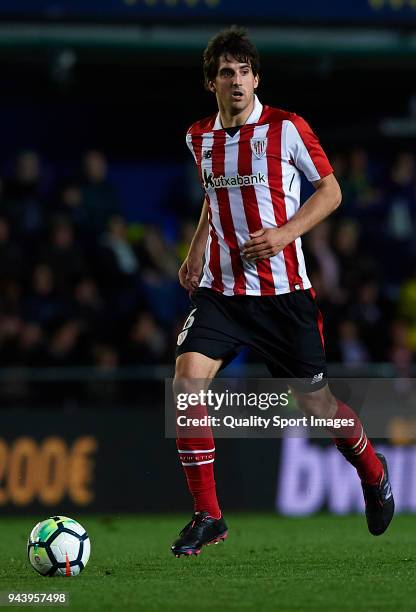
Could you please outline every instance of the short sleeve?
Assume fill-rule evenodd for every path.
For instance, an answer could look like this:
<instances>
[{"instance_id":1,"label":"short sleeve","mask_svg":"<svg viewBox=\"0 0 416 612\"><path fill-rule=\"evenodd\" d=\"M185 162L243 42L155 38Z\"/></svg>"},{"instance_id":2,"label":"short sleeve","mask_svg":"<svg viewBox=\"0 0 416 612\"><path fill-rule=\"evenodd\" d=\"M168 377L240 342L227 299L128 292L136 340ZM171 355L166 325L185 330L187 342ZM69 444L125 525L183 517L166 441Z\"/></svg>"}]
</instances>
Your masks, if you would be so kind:
<instances>
[{"instance_id":1,"label":"short sleeve","mask_svg":"<svg viewBox=\"0 0 416 612\"><path fill-rule=\"evenodd\" d=\"M194 149L192 135L190 131L192 129L190 128L187 133L186 136L186 143L196 163L196 161L197 161Z\"/></svg>"},{"instance_id":2,"label":"short sleeve","mask_svg":"<svg viewBox=\"0 0 416 612\"><path fill-rule=\"evenodd\" d=\"M287 122L286 133L286 149L290 158L298 169L303 172L306 177L309 181L316 181L332 173L333 169L326 155L321 146L318 138L305 120L292 112L290 118Z\"/></svg>"}]
</instances>

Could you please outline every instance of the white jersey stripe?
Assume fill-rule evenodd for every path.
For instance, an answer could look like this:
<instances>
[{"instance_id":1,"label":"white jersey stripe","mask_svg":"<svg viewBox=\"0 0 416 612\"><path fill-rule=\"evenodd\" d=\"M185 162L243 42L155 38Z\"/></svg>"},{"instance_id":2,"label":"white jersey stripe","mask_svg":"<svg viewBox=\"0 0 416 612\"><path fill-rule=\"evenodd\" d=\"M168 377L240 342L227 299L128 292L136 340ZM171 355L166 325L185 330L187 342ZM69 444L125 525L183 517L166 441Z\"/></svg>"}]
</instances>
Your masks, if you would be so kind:
<instances>
[{"instance_id":1,"label":"white jersey stripe","mask_svg":"<svg viewBox=\"0 0 416 612\"><path fill-rule=\"evenodd\" d=\"M241 247L249 238L249 232L241 189L229 190L229 197L230 207L238 245ZM245 257L241 258L243 264L246 287L246 293L252 295L261 295L259 278L256 272L256 266L254 262L249 262ZM240 134L239 132L231 139L227 139L225 147L225 174L234 175L238 174L238 157L235 153L234 149L239 140Z\"/></svg>"},{"instance_id":2,"label":"white jersey stripe","mask_svg":"<svg viewBox=\"0 0 416 612\"><path fill-rule=\"evenodd\" d=\"M205 249L205 262L203 278L205 279L208 284L204 286L212 287L214 277L209 266L210 260L211 249L211 245L212 241L211 233L209 230L207 242Z\"/></svg>"},{"instance_id":3,"label":"white jersey stripe","mask_svg":"<svg viewBox=\"0 0 416 612\"><path fill-rule=\"evenodd\" d=\"M178 453L192 454L201 454L213 452L215 451L215 446L214 448L203 450L182 450L178 449Z\"/></svg>"},{"instance_id":4,"label":"white jersey stripe","mask_svg":"<svg viewBox=\"0 0 416 612\"><path fill-rule=\"evenodd\" d=\"M266 191L258 186L254 186L263 228L271 228L276 227L276 223L272 200L269 187ZM281 252L275 256L270 258L271 269L272 271L276 294L289 292L289 285L283 252ZM254 159L254 152L252 162L254 167L259 168L262 173L268 176L268 166L267 157L265 156L260 159ZM258 138L266 138L269 128L269 124L258 126L254 129L253 137Z\"/></svg>"},{"instance_id":5,"label":"white jersey stripe","mask_svg":"<svg viewBox=\"0 0 416 612\"><path fill-rule=\"evenodd\" d=\"M219 206L216 192L214 191L209 197L211 215L213 224L216 229L216 233L218 240L219 246L220 264L225 295L233 295L234 278L231 265L231 259L228 246L225 240L219 212ZM212 151L213 143L213 133L211 132L204 135L202 143L202 156L207 151ZM199 286L211 288L213 279L212 273L208 270L209 266L204 265L204 273ZM212 154L205 161L207 171L212 171Z\"/></svg>"},{"instance_id":6,"label":"white jersey stripe","mask_svg":"<svg viewBox=\"0 0 416 612\"><path fill-rule=\"evenodd\" d=\"M285 142L287 149L293 152L293 160L297 168L300 168L310 182L318 180L321 178L319 173L300 135L298 130L292 121L285 120L282 124L282 143ZM283 134L285 135L283 140Z\"/></svg>"},{"instance_id":7,"label":"white jersey stripe","mask_svg":"<svg viewBox=\"0 0 416 612\"><path fill-rule=\"evenodd\" d=\"M186 467L190 466L194 466L207 464L212 463L214 462L214 458L210 460L198 462L193 462L189 463L185 462L181 462L182 466Z\"/></svg>"},{"instance_id":8,"label":"white jersey stripe","mask_svg":"<svg viewBox=\"0 0 416 612\"><path fill-rule=\"evenodd\" d=\"M285 198L286 217L288 221L295 215L299 208L301 184L301 178L299 170L291 162L291 150L288 138L290 131L289 126L294 124L288 121L284 121L282 125L281 150L282 187L284 192ZM307 289L312 286L306 272L306 268L301 244L302 244L300 236L295 242L298 267L298 273L302 281L303 289Z\"/></svg>"},{"instance_id":9,"label":"white jersey stripe","mask_svg":"<svg viewBox=\"0 0 416 612\"><path fill-rule=\"evenodd\" d=\"M295 240L296 251L298 262L298 268L299 274L302 279L304 289L308 289L312 286L309 278L307 274L305 261L303 252L302 247L302 242L300 237Z\"/></svg>"}]
</instances>

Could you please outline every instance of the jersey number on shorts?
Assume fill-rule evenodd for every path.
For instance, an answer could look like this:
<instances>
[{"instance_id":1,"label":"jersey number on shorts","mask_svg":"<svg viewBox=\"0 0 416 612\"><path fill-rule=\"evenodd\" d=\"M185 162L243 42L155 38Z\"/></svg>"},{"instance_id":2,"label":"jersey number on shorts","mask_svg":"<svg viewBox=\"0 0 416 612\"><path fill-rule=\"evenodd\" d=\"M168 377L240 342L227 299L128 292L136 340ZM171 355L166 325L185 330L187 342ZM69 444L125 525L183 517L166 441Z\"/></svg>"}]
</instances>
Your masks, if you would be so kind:
<instances>
[{"instance_id":1,"label":"jersey number on shorts","mask_svg":"<svg viewBox=\"0 0 416 612\"><path fill-rule=\"evenodd\" d=\"M197 309L198 308L194 308L190 313L185 321L182 332L178 335L177 344L179 346L183 343L188 333L189 328L191 327L194 322L195 318L194 316L193 316Z\"/></svg>"}]
</instances>

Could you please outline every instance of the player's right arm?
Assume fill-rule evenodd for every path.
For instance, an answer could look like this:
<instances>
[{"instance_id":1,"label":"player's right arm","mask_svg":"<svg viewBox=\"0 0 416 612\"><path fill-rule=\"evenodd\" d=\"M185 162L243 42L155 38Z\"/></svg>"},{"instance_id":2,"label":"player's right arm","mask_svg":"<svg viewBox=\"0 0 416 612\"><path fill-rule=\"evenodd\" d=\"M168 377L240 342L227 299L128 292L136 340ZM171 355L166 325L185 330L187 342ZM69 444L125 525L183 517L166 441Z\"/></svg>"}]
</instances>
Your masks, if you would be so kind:
<instances>
[{"instance_id":1,"label":"player's right arm","mask_svg":"<svg viewBox=\"0 0 416 612\"><path fill-rule=\"evenodd\" d=\"M198 225L190 245L187 256L180 268L178 273L180 284L188 291L192 292L198 287L202 271L205 248L208 237L209 226L208 219L208 204L205 198Z\"/></svg>"}]
</instances>

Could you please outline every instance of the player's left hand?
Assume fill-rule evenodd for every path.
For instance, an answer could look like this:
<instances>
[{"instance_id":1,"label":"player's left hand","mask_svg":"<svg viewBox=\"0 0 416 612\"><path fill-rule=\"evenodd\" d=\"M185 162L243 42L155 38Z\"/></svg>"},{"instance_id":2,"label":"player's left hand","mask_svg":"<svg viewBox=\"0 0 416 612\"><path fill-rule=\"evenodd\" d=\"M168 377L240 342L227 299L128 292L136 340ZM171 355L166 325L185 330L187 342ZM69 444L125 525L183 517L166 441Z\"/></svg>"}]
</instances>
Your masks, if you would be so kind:
<instances>
[{"instance_id":1,"label":"player's left hand","mask_svg":"<svg viewBox=\"0 0 416 612\"><path fill-rule=\"evenodd\" d=\"M267 259L277 254L285 248L289 242L285 229L282 227L280 228L271 228L265 229L263 228L253 233L249 234L251 239L244 244L243 247L242 253L248 260L256 260Z\"/></svg>"}]
</instances>

